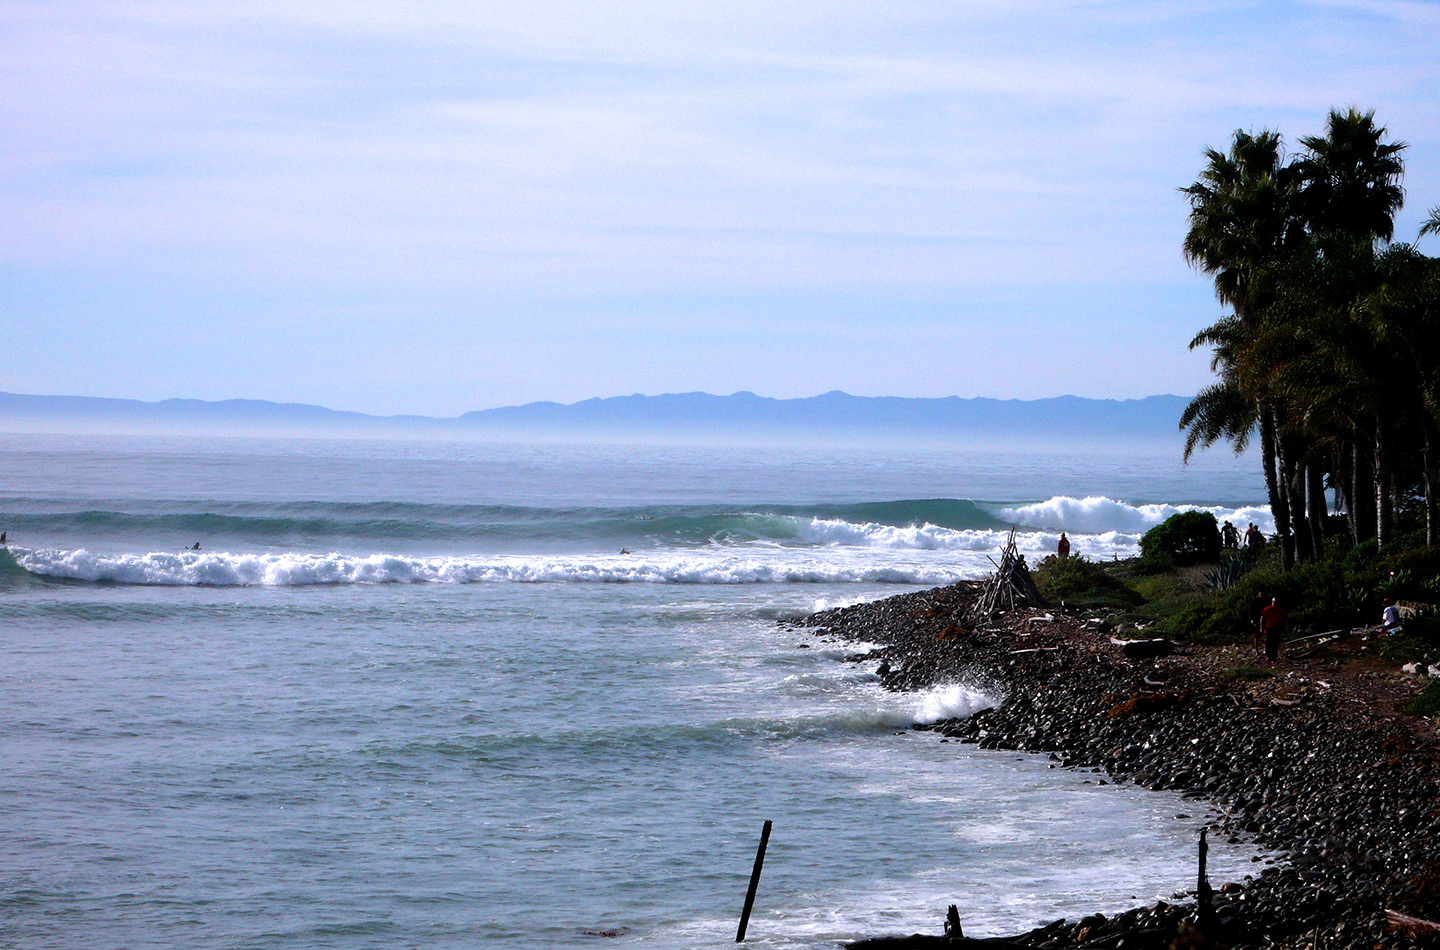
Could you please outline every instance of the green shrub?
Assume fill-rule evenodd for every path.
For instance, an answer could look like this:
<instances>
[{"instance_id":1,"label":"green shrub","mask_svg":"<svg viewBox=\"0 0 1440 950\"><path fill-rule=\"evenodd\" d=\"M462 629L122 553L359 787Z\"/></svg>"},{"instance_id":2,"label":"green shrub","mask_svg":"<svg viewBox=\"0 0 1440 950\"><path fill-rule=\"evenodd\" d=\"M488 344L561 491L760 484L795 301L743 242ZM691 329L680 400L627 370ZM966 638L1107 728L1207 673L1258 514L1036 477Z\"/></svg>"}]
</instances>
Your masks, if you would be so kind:
<instances>
[{"instance_id":1,"label":"green shrub","mask_svg":"<svg viewBox=\"0 0 1440 950\"><path fill-rule=\"evenodd\" d=\"M1267 560L1218 598L1215 612L1201 634L1210 642L1240 641L1250 635L1260 608L1273 597L1278 597L1289 614L1288 626L1289 636L1302 629L1316 631L1353 627L1378 621L1379 613L1367 606L1368 601L1348 580L1343 560L1327 559L1298 566L1288 572L1283 572L1275 561Z\"/></svg>"},{"instance_id":2,"label":"green shrub","mask_svg":"<svg viewBox=\"0 0 1440 950\"><path fill-rule=\"evenodd\" d=\"M1345 568L1352 573L1365 573L1375 570L1380 557L1380 551L1378 542L1372 538L1355 545L1345 556Z\"/></svg>"},{"instance_id":3,"label":"green shrub","mask_svg":"<svg viewBox=\"0 0 1440 950\"><path fill-rule=\"evenodd\" d=\"M1231 681L1255 681L1273 678L1277 675L1273 670L1247 665L1242 665L1226 671L1221 674L1221 679Z\"/></svg>"},{"instance_id":4,"label":"green shrub","mask_svg":"<svg viewBox=\"0 0 1440 950\"><path fill-rule=\"evenodd\" d=\"M1421 716L1440 716L1440 680L1432 680L1421 693L1404 704L1403 709L1406 713Z\"/></svg>"},{"instance_id":5,"label":"green shrub","mask_svg":"<svg viewBox=\"0 0 1440 950\"><path fill-rule=\"evenodd\" d=\"M1433 576L1440 573L1440 546L1423 546L1399 552L1386 557L1377 565L1381 571L1408 571L1413 574Z\"/></svg>"},{"instance_id":6,"label":"green shrub","mask_svg":"<svg viewBox=\"0 0 1440 950\"><path fill-rule=\"evenodd\" d=\"M1434 648L1421 637L1411 633L1408 626L1403 631L1384 638L1380 646L1380 657L1384 662L1398 666L1413 662L1428 662L1434 653Z\"/></svg>"},{"instance_id":7,"label":"green shrub","mask_svg":"<svg viewBox=\"0 0 1440 950\"><path fill-rule=\"evenodd\" d=\"M1183 602L1168 611L1155 622L1152 632L1156 635L1180 641L1195 642L1202 640L1204 626L1214 613L1213 603L1197 599L1192 599Z\"/></svg>"},{"instance_id":8,"label":"green shrub","mask_svg":"<svg viewBox=\"0 0 1440 950\"><path fill-rule=\"evenodd\" d=\"M1066 602L1084 606L1129 606L1140 602L1142 597L1106 571L1100 564L1079 557L1059 558L1052 555L1043 559L1033 572L1033 577L1042 594L1049 600Z\"/></svg>"},{"instance_id":9,"label":"green shrub","mask_svg":"<svg viewBox=\"0 0 1440 950\"><path fill-rule=\"evenodd\" d=\"M1221 542L1218 523L1213 513L1192 510L1176 514L1145 533L1140 542L1142 560L1156 562L1168 562L1178 566L1217 560L1221 549Z\"/></svg>"},{"instance_id":10,"label":"green shrub","mask_svg":"<svg viewBox=\"0 0 1440 950\"><path fill-rule=\"evenodd\" d=\"M1379 594L1387 598L1403 598L1409 595L1413 588L1418 589L1416 582L1408 570L1403 569L1398 571L1393 571L1382 577L1376 586Z\"/></svg>"},{"instance_id":11,"label":"green shrub","mask_svg":"<svg viewBox=\"0 0 1440 950\"><path fill-rule=\"evenodd\" d=\"M1339 545L1342 550L1348 550L1350 546L1350 531L1348 518L1344 515L1328 514L1324 516L1322 527L1327 547Z\"/></svg>"}]
</instances>

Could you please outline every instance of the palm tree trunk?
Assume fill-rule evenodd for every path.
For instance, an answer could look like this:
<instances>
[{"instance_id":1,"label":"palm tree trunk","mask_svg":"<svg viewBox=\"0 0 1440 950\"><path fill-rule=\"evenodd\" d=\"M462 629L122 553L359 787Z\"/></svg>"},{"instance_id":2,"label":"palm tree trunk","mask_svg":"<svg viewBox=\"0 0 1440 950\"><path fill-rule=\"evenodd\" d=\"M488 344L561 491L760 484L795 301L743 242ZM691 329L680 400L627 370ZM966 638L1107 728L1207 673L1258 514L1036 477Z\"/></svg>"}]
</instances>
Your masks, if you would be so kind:
<instances>
[{"instance_id":1,"label":"palm tree trunk","mask_svg":"<svg viewBox=\"0 0 1440 950\"><path fill-rule=\"evenodd\" d=\"M1277 440L1277 466L1279 481L1290 530L1288 564L1308 561L1312 555L1305 518L1304 483L1300 477L1299 454L1297 450L1298 439L1294 433L1281 430ZM1282 536L1282 543L1288 540Z\"/></svg>"},{"instance_id":2,"label":"palm tree trunk","mask_svg":"<svg viewBox=\"0 0 1440 950\"><path fill-rule=\"evenodd\" d=\"M1354 541L1358 544L1375 537L1375 531L1377 524L1373 461L1358 440L1352 447L1354 489L1352 493L1356 532Z\"/></svg>"},{"instance_id":3,"label":"palm tree trunk","mask_svg":"<svg viewBox=\"0 0 1440 950\"><path fill-rule=\"evenodd\" d=\"M1315 556L1318 558L1324 550L1326 513L1325 494L1325 469L1318 460L1312 460L1306 465L1308 522Z\"/></svg>"},{"instance_id":4,"label":"palm tree trunk","mask_svg":"<svg viewBox=\"0 0 1440 950\"><path fill-rule=\"evenodd\" d=\"M1423 443L1423 477L1426 541L1427 546L1434 546L1437 542L1437 526L1436 522L1435 497L1437 478L1437 461L1435 455L1431 432L1426 431Z\"/></svg>"},{"instance_id":5,"label":"palm tree trunk","mask_svg":"<svg viewBox=\"0 0 1440 950\"><path fill-rule=\"evenodd\" d=\"M1277 457L1275 419L1267 402L1260 402L1258 413L1261 439L1262 463L1270 507L1282 548L1282 561L1284 569L1289 570L1293 565L1293 551L1288 513L1276 467Z\"/></svg>"},{"instance_id":6,"label":"palm tree trunk","mask_svg":"<svg viewBox=\"0 0 1440 950\"><path fill-rule=\"evenodd\" d=\"M1355 494L1354 454L1352 446L1344 446L1337 454L1337 473L1336 500L1343 508L1337 507L1337 513L1342 509L1345 514L1351 545L1357 544L1359 535Z\"/></svg>"},{"instance_id":7,"label":"palm tree trunk","mask_svg":"<svg viewBox=\"0 0 1440 950\"><path fill-rule=\"evenodd\" d=\"M1383 427L1377 424L1375 434L1375 446L1373 463L1374 475L1374 494L1376 502L1376 540L1383 547L1391 541L1393 516L1390 466L1388 462L1388 445L1383 433Z\"/></svg>"}]
</instances>

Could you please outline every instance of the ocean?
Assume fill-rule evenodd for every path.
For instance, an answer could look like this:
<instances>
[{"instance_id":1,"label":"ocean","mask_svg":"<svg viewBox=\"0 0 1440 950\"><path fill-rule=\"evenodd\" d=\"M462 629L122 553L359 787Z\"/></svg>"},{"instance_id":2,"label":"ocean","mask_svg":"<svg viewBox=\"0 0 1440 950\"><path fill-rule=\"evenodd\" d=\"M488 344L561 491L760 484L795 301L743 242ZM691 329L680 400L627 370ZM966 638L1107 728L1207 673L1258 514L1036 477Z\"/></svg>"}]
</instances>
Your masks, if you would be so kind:
<instances>
[{"instance_id":1,"label":"ocean","mask_svg":"<svg viewBox=\"0 0 1440 950\"><path fill-rule=\"evenodd\" d=\"M537 445L431 442L8 435L0 452L0 631L7 660L0 672L0 944L30 947L715 947L732 944L762 822L775 822L747 942L764 948L825 947L876 933L938 932L947 903L958 903L968 935L1005 934L1084 911L1121 909L1193 887L1195 836L1208 815L1201 804L1057 768L1046 757L979 750L907 728L1004 702L993 684L957 681L920 695L883 693L862 645L821 641L778 622L790 616L982 575L1012 525L1033 561L1052 550L1063 529L1080 555L1103 559L1133 555L1142 531L1184 506L1271 528L1256 463L1217 452L1182 467L1175 452L1139 449L850 450ZM1220 841L1210 857L1215 879L1244 876L1259 853Z\"/></svg>"}]
</instances>

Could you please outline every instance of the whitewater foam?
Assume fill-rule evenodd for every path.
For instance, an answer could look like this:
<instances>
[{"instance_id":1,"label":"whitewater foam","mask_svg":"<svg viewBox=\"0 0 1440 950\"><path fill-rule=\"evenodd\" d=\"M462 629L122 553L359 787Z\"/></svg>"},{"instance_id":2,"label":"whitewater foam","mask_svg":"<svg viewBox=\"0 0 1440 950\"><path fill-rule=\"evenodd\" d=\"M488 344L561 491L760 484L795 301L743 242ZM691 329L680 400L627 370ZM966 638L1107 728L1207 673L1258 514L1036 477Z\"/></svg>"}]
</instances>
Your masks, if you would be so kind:
<instances>
[{"instance_id":1,"label":"whitewater foam","mask_svg":"<svg viewBox=\"0 0 1440 950\"><path fill-rule=\"evenodd\" d=\"M966 718L977 712L999 705L1001 698L993 692L961 684L948 684L934 687L920 695L913 714L913 722L919 724L929 724L949 719Z\"/></svg>"},{"instance_id":2,"label":"whitewater foam","mask_svg":"<svg viewBox=\"0 0 1440 950\"><path fill-rule=\"evenodd\" d=\"M986 529L950 529L927 523L918 525L898 526L870 522L858 523L837 519L824 519L816 517L801 523L796 537L804 543L926 550L962 550L975 551L995 549L1003 540L1002 532Z\"/></svg>"},{"instance_id":3,"label":"whitewater foam","mask_svg":"<svg viewBox=\"0 0 1440 950\"><path fill-rule=\"evenodd\" d=\"M1267 534L1274 532L1274 521L1267 506L1250 506L1235 508L1220 506L1157 504L1136 505L1102 496L1073 497L1069 496L1056 496L1041 502L1001 509L996 513L1006 520L1025 527L1100 535L1139 535L1177 513L1194 510L1211 512L1221 522L1228 520L1241 525L1253 522Z\"/></svg>"},{"instance_id":4,"label":"whitewater foam","mask_svg":"<svg viewBox=\"0 0 1440 950\"><path fill-rule=\"evenodd\" d=\"M814 518L797 529L796 540L817 546L866 548L873 551L931 551L976 556L972 563L983 566L986 571L993 569L984 556L1000 551L1009 535L1008 530L984 529L953 529L927 524L901 527L874 523L860 523ZM1077 529L1066 529L1075 533L1071 540L1075 554L1097 559L1132 556L1137 553L1140 533L1111 530L1085 535ZM1017 536L1017 546L1022 553L1039 557L1055 552L1059 533L1033 529Z\"/></svg>"},{"instance_id":5,"label":"whitewater foam","mask_svg":"<svg viewBox=\"0 0 1440 950\"><path fill-rule=\"evenodd\" d=\"M404 583L644 583L699 584L856 583L935 585L950 583L975 574L975 568L966 564L798 556L781 552L738 555L721 550L690 553L659 552L645 556L451 556L421 557L386 554L355 556L346 554L189 552L182 553L98 554L83 549L15 551L16 562L30 573L47 577L122 584L166 586L287 586Z\"/></svg>"}]
</instances>

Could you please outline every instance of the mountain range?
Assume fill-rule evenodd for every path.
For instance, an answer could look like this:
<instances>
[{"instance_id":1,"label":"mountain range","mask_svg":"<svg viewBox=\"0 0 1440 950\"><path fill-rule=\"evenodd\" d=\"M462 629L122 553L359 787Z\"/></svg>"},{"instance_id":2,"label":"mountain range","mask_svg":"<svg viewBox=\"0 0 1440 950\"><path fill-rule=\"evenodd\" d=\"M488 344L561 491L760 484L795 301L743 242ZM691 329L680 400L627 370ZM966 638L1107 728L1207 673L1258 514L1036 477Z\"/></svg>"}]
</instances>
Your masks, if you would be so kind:
<instances>
[{"instance_id":1,"label":"mountain range","mask_svg":"<svg viewBox=\"0 0 1440 950\"><path fill-rule=\"evenodd\" d=\"M241 399L214 401L171 399L157 402L91 397L26 395L0 392L0 431L276 435L393 436L553 440L640 440L782 442L1032 442L1045 439L1072 442L1179 442L1178 418L1189 397L1166 395L1120 400L1064 396L1033 400L946 397L942 398L863 397L835 391L808 398L776 399L743 392L722 396L700 392L596 398L568 404L541 402L469 412L457 417L379 416L303 404Z\"/></svg>"}]
</instances>

